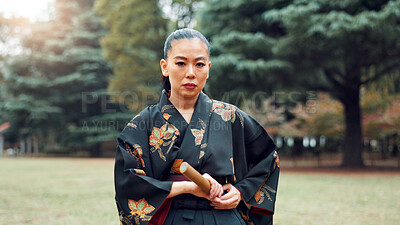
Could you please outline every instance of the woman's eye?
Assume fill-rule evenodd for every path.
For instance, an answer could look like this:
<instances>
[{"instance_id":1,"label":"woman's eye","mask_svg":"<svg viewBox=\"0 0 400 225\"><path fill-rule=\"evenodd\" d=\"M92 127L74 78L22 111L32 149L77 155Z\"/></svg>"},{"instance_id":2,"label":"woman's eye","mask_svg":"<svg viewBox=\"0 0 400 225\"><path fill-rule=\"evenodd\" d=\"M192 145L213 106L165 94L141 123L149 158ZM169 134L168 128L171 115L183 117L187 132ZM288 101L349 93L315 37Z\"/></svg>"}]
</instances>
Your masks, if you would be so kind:
<instances>
[{"instance_id":1,"label":"woman's eye","mask_svg":"<svg viewBox=\"0 0 400 225\"><path fill-rule=\"evenodd\" d=\"M176 65L180 66L184 66L186 64L183 62L176 62Z\"/></svg>"},{"instance_id":2,"label":"woman's eye","mask_svg":"<svg viewBox=\"0 0 400 225\"><path fill-rule=\"evenodd\" d=\"M203 63L197 63L196 66L200 67L204 67L206 65Z\"/></svg>"}]
</instances>

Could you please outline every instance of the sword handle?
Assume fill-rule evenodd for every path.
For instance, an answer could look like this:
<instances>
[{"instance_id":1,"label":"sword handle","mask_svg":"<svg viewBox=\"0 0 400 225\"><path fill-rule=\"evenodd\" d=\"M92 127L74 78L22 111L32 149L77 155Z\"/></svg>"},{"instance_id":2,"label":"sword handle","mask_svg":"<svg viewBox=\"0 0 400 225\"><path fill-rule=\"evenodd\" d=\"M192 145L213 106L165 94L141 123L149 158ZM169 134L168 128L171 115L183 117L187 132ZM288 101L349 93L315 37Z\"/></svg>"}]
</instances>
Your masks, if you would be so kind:
<instances>
[{"instance_id":1,"label":"sword handle","mask_svg":"<svg viewBox=\"0 0 400 225\"><path fill-rule=\"evenodd\" d=\"M205 193L209 193L210 189L210 182L206 179L196 170L189 164L187 162L183 162L180 167L180 172L186 177L190 180L197 184Z\"/></svg>"}]
</instances>

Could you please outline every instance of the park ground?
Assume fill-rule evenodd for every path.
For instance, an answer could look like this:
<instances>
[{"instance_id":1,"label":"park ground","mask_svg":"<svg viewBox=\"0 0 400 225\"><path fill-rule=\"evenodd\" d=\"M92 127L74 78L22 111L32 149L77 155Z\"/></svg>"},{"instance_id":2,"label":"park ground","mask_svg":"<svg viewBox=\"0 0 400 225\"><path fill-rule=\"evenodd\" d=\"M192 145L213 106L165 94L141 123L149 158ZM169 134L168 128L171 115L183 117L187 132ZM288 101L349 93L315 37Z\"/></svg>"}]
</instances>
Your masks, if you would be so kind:
<instances>
[{"instance_id":1,"label":"park ground","mask_svg":"<svg viewBox=\"0 0 400 225\"><path fill-rule=\"evenodd\" d=\"M119 224L118 217L114 201L113 172L113 159L40 158L0 158L0 224ZM354 170L348 170L331 167L318 168L304 167L294 167L282 161L281 172L274 221L275 225L288 225L292 224L317 225L343 224L352 225L400 225L400 169L371 168Z\"/></svg>"}]
</instances>

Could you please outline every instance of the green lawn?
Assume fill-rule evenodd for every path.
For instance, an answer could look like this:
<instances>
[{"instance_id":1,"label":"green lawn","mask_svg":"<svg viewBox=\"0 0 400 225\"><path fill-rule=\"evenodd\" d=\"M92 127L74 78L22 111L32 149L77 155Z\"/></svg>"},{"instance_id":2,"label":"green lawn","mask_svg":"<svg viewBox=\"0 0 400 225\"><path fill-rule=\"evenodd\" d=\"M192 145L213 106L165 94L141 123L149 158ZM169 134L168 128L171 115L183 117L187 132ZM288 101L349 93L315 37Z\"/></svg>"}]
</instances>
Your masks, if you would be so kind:
<instances>
[{"instance_id":1,"label":"green lawn","mask_svg":"<svg viewBox=\"0 0 400 225\"><path fill-rule=\"evenodd\" d=\"M118 224L118 217L114 202L113 171L113 159L94 159L14 158L0 158L0 224ZM351 175L327 174L304 174L287 172L283 169L280 179L276 209L275 224L281 225L294 224L303 224L310 225L314 224L379 225L400 225L400 175L356 174Z\"/></svg>"},{"instance_id":2,"label":"green lawn","mask_svg":"<svg viewBox=\"0 0 400 225\"><path fill-rule=\"evenodd\" d=\"M113 198L114 194L113 181L113 161L108 159L56 159L52 158L26 159L28 158L14 159L5 158L0 160L0 224L74 224L118 224L118 218Z\"/></svg>"},{"instance_id":3,"label":"green lawn","mask_svg":"<svg viewBox=\"0 0 400 225\"><path fill-rule=\"evenodd\" d=\"M289 224L322 225L400 225L400 174L394 175L362 174L345 175L335 174L309 174L287 173L283 171L281 174L276 205L275 224L284 225Z\"/></svg>"}]
</instances>

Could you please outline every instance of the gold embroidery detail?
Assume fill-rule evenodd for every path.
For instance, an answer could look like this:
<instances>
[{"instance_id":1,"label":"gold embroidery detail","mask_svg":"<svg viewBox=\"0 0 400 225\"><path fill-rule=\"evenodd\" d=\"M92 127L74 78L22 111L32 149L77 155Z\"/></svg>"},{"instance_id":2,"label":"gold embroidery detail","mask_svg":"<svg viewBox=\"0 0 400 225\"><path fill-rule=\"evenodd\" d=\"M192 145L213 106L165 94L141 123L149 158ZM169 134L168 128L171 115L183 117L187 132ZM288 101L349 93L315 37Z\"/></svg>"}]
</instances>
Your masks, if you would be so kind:
<instances>
[{"instance_id":1,"label":"gold embroidery detail","mask_svg":"<svg viewBox=\"0 0 400 225\"><path fill-rule=\"evenodd\" d=\"M146 176L146 174L144 170L138 169L134 169L134 170L136 174Z\"/></svg>"},{"instance_id":2,"label":"gold embroidery detail","mask_svg":"<svg viewBox=\"0 0 400 225\"><path fill-rule=\"evenodd\" d=\"M232 164L233 173L234 177L235 182L236 181L235 170L234 164L233 157L231 157L230 160Z\"/></svg>"},{"instance_id":3,"label":"gold embroidery detail","mask_svg":"<svg viewBox=\"0 0 400 225\"><path fill-rule=\"evenodd\" d=\"M274 193L276 193L276 190L275 190L269 186L264 183L261 187L256 193L254 197L257 203L258 204L262 204L266 196L269 201L272 201L272 199L269 193L269 192Z\"/></svg>"},{"instance_id":4,"label":"gold embroidery detail","mask_svg":"<svg viewBox=\"0 0 400 225\"><path fill-rule=\"evenodd\" d=\"M199 118L198 119L200 124L203 130L205 130L206 126L205 122Z\"/></svg>"},{"instance_id":5,"label":"gold embroidery detail","mask_svg":"<svg viewBox=\"0 0 400 225\"><path fill-rule=\"evenodd\" d=\"M200 160L205 154L205 152L204 151L200 151L199 158Z\"/></svg>"},{"instance_id":6,"label":"gold embroidery detail","mask_svg":"<svg viewBox=\"0 0 400 225\"><path fill-rule=\"evenodd\" d=\"M136 129L137 127L137 125L131 122L130 122L126 125Z\"/></svg>"},{"instance_id":7,"label":"gold embroidery detail","mask_svg":"<svg viewBox=\"0 0 400 225\"><path fill-rule=\"evenodd\" d=\"M203 149L201 148L206 148L208 145L208 143L204 143L200 145L202 146L199 148Z\"/></svg>"},{"instance_id":8,"label":"gold embroidery detail","mask_svg":"<svg viewBox=\"0 0 400 225\"><path fill-rule=\"evenodd\" d=\"M275 158L276 166L279 167L280 167L280 162L279 157L276 151L275 151L273 155Z\"/></svg>"},{"instance_id":9,"label":"gold embroidery detail","mask_svg":"<svg viewBox=\"0 0 400 225\"><path fill-rule=\"evenodd\" d=\"M174 105L164 105L161 110L161 113L164 113L166 110L175 108Z\"/></svg>"},{"instance_id":10,"label":"gold embroidery detail","mask_svg":"<svg viewBox=\"0 0 400 225\"><path fill-rule=\"evenodd\" d=\"M132 155L138 162L143 169L145 166L145 164L142 158L143 154L143 151L140 145L136 144L133 145L131 149L130 145L127 143L125 143L126 149L126 151ZM133 151L132 149L133 147Z\"/></svg>"}]
</instances>

